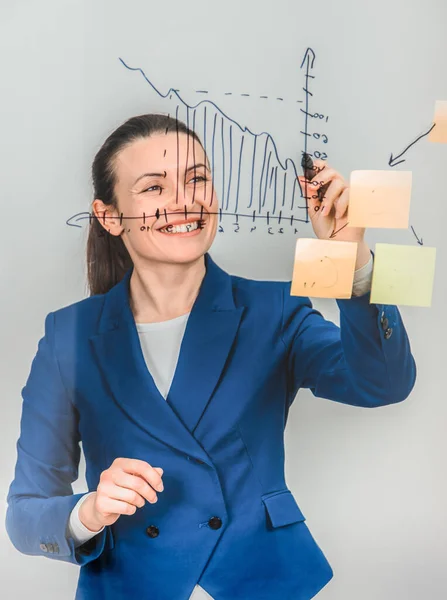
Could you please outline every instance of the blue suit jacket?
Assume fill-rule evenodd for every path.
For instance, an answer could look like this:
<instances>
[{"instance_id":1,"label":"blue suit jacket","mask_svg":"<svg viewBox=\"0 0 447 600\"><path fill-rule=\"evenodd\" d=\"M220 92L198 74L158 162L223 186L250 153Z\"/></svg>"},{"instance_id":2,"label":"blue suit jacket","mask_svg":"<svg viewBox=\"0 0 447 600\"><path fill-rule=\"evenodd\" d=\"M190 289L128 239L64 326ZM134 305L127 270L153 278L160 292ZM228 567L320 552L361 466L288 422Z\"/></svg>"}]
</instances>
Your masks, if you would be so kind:
<instances>
[{"instance_id":1,"label":"blue suit jacket","mask_svg":"<svg viewBox=\"0 0 447 600\"><path fill-rule=\"evenodd\" d=\"M305 518L286 483L284 473L284 429L290 407L299 388L310 388L314 395L350 405L372 408L403 401L413 388L417 371L400 314L396 306L369 304L369 294L337 301L340 311L340 328L314 310L309 298L290 296L290 282L257 281L227 274L205 254L206 274L188 321L173 382L167 400L160 395L145 364L129 300L129 272L107 294L92 296L49 314L23 393L23 405L15 475L9 491L6 525L10 539L18 551L81 565L76 600L127 600L132 599L187 600L197 582L217 600L309 600L334 576L330 565L308 529ZM73 494L72 482L78 478L81 440L85 457L88 488L95 491L102 471L108 468L116 457L138 458L164 469L164 490L155 504L147 503L133 515L124 515L78 549L66 531L70 512L82 494Z\"/></svg>"}]
</instances>

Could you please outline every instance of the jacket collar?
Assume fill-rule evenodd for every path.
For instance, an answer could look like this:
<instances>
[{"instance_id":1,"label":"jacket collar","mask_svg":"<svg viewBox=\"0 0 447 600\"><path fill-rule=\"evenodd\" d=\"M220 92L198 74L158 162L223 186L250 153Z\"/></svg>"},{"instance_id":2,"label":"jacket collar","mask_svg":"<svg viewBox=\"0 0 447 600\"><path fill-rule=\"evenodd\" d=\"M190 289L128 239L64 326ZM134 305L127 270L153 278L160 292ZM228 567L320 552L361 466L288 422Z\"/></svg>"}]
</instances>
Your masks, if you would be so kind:
<instances>
[{"instance_id":1,"label":"jacket collar","mask_svg":"<svg viewBox=\"0 0 447 600\"><path fill-rule=\"evenodd\" d=\"M213 310L234 310L235 306L233 297L231 276L217 265L208 253L204 255L206 272L192 311ZM132 266L119 282L105 294L105 302L99 324L99 333L134 323L134 319L130 304L130 279L133 272Z\"/></svg>"},{"instance_id":2,"label":"jacket collar","mask_svg":"<svg viewBox=\"0 0 447 600\"><path fill-rule=\"evenodd\" d=\"M206 273L188 319L173 380L166 401L159 392L145 362L130 304L129 285L133 267L127 271L122 280L106 293L97 331L90 339L98 363L115 399L127 415L152 436L175 449L212 464L209 458L193 432L209 404L236 336L244 307L236 307L232 291L232 278L212 260L207 252L205 258Z\"/></svg>"}]
</instances>

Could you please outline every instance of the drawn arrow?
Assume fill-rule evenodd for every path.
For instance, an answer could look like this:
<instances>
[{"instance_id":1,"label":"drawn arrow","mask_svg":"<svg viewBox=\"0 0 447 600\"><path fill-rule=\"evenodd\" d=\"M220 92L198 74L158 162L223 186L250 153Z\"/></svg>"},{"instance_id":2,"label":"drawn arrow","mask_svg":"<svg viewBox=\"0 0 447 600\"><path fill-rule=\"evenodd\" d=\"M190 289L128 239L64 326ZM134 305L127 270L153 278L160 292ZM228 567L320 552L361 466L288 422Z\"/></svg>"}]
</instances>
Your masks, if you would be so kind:
<instances>
[{"instance_id":1,"label":"drawn arrow","mask_svg":"<svg viewBox=\"0 0 447 600\"><path fill-rule=\"evenodd\" d=\"M308 47L305 54L302 62L300 68L304 68L303 67L306 61L308 61L308 63L307 67L309 67L309 63L311 59L310 69L311 67L312 69L314 64L315 58L315 54L313 50L309 47Z\"/></svg>"},{"instance_id":2,"label":"drawn arrow","mask_svg":"<svg viewBox=\"0 0 447 600\"><path fill-rule=\"evenodd\" d=\"M329 237L330 237L330 239L334 238L338 232L345 228L349 223L348 221L345 225L336 231L334 229Z\"/></svg>"},{"instance_id":3,"label":"drawn arrow","mask_svg":"<svg viewBox=\"0 0 447 600\"><path fill-rule=\"evenodd\" d=\"M388 163L390 167L394 167L401 163L405 162L405 159L395 162L397 160L407 152L411 146L412 146L416 143L421 139L430 133L435 126L436 124L435 122L428 131L420 136L405 148L405 150L395 157L394 158L392 152Z\"/></svg>"},{"instance_id":4,"label":"drawn arrow","mask_svg":"<svg viewBox=\"0 0 447 600\"><path fill-rule=\"evenodd\" d=\"M420 241L413 227L411 226L412 231L416 238L419 245L423 245L423 240L421 237Z\"/></svg>"}]
</instances>

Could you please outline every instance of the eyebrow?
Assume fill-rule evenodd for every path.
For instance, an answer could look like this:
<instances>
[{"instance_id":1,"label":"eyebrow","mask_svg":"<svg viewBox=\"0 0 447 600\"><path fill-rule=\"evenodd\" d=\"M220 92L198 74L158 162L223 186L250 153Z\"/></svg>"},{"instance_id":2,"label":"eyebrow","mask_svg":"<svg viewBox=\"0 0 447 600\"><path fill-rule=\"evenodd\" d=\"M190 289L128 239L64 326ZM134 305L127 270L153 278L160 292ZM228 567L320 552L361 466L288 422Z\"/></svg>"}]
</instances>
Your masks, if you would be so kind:
<instances>
[{"instance_id":1,"label":"eyebrow","mask_svg":"<svg viewBox=\"0 0 447 600\"><path fill-rule=\"evenodd\" d=\"M135 180L134 185L141 179L145 177L166 177L166 171L162 172L164 173L145 173L141 175Z\"/></svg>"},{"instance_id":2,"label":"eyebrow","mask_svg":"<svg viewBox=\"0 0 447 600\"><path fill-rule=\"evenodd\" d=\"M186 169L185 173L189 172L188 171L197 169L203 167L209 171L209 170L208 166L203 163L199 163L192 166L187 169Z\"/></svg>"},{"instance_id":3,"label":"eyebrow","mask_svg":"<svg viewBox=\"0 0 447 600\"><path fill-rule=\"evenodd\" d=\"M145 177L164 177L164 179L167 175L166 171L162 172L164 173L145 173L141 175L135 180L134 185L141 179ZM209 172L209 169L205 164L201 163L192 166L187 169L186 169L185 173L186 173L192 170L196 170L202 167L205 167Z\"/></svg>"}]
</instances>

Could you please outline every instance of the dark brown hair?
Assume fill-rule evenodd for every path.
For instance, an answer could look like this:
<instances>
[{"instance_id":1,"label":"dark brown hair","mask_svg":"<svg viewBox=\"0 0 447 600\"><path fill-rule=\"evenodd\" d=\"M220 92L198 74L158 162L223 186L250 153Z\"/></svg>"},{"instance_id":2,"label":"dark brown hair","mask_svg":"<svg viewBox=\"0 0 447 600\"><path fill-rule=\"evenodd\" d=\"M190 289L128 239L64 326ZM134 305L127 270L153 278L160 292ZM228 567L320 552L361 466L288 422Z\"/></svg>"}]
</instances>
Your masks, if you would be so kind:
<instances>
[{"instance_id":1,"label":"dark brown hair","mask_svg":"<svg viewBox=\"0 0 447 600\"><path fill-rule=\"evenodd\" d=\"M115 191L116 175L114 167L114 162L119 152L126 146L139 139L149 137L154 134L175 132L190 135L201 144L199 137L182 122L175 118L161 114L145 114L130 118L111 133L98 151L92 163L92 179L95 199L100 199L105 204L118 209ZM106 293L121 280L127 270L132 267L133 263L121 236L111 235L99 222L97 217L92 212L86 249L88 289L91 295Z\"/></svg>"}]
</instances>

